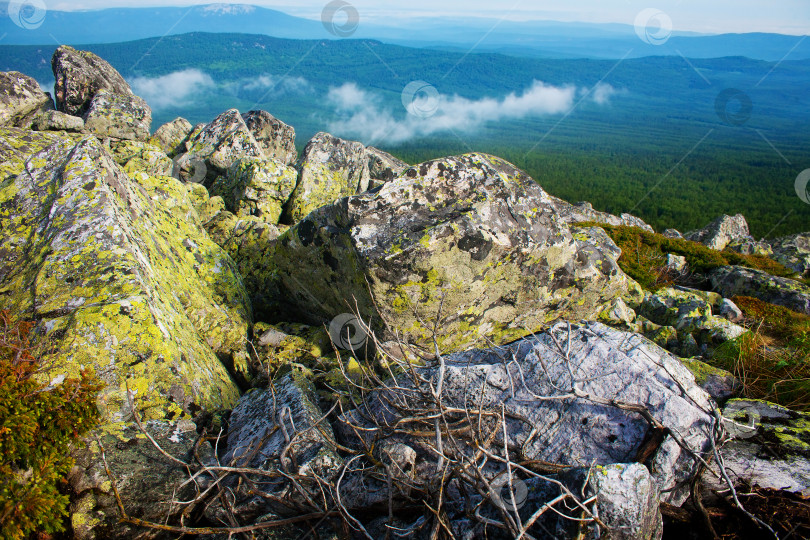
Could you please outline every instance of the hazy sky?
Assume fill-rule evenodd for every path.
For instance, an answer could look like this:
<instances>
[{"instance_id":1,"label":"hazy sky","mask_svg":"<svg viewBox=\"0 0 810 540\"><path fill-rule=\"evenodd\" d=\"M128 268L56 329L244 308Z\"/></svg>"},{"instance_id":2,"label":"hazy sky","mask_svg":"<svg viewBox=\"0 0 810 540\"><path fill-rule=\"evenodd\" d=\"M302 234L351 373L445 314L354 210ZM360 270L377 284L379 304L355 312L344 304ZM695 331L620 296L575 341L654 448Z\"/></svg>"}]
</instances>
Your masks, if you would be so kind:
<instances>
[{"instance_id":1,"label":"hazy sky","mask_svg":"<svg viewBox=\"0 0 810 540\"><path fill-rule=\"evenodd\" d=\"M564 21L633 23L637 13L646 8L657 8L668 14L672 20L674 29L711 33L732 32L776 32L803 35L810 33L810 0L570 0L563 2L556 0L505 0L496 4L490 0L418 0L396 1L348 0L360 13L361 19L381 24L408 16L429 16L433 15L503 17L513 20L547 19ZM215 3L210 0L173 0L169 1L147 0L45 0L47 8L60 10L99 9L106 7L168 6ZM304 0L294 4L292 0L253 0L220 2L251 4L274 8L296 15L317 19L328 0Z\"/></svg>"}]
</instances>

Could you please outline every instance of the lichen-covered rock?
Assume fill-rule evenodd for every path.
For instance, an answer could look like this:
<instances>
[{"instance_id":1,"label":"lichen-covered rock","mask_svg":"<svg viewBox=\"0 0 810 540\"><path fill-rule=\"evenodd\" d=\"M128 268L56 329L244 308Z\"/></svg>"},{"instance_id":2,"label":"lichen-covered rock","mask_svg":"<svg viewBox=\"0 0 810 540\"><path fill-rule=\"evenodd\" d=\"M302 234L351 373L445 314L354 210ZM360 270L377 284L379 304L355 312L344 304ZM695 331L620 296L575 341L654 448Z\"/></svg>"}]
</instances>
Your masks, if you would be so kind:
<instances>
[{"instance_id":1,"label":"lichen-covered rock","mask_svg":"<svg viewBox=\"0 0 810 540\"><path fill-rule=\"evenodd\" d=\"M191 500L195 495L194 484L183 485L189 478L188 470L170 461L158 451L133 423L128 423L116 435L100 434L101 445L95 440L89 440L87 447L75 452L76 463L68 479L73 492L70 515L74 538L81 540L104 539L127 539L137 537L144 529L119 522L120 516L111 480L107 474L102 452L102 448L126 511L132 517L159 523L170 517L177 517L184 507L173 503L178 500ZM152 421L145 424L145 430L166 452L180 460L194 461L195 443L198 437L195 424L187 419L174 422ZM209 444L201 444L196 448L197 458L208 461L214 457Z\"/></svg>"},{"instance_id":2,"label":"lichen-covered rock","mask_svg":"<svg viewBox=\"0 0 810 540\"><path fill-rule=\"evenodd\" d=\"M115 162L121 166L125 173L131 175L141 171L153 177L164 177L171 176L173 169L173 162L160 148L144 142L127 140L121 140L110 144L110 152Z\"/></svg>"},{"instance_id":3,"label":"lichen-covered rock","mask_svg":"<svg viewBox=\"0 0 810 540\"><path fill-rule=\"evenodd\" d=\"M598 211L594 209L591 203L587 202L580 202L573 205L561 199L552 196L550 198L560 216L566 223L573 224L583 222L595 222L615 226L627 226L640 228L649 232L654 232L653 228L638 217L625 213L618 217L608 213Z\"/></svg>"},{"instance_id":4,"label":"lichen-covered rock","mask_svg":"<svg viewBox=\"0 0 810 540\"><path fill-rule=\"evenodd\" d=\"M689 232L684 235L686 239L704 244L711 249L721 251L727 247L731 242L745 240L750 237L749 227L743 215L738 214L734 216L723 215L702 229Z\"/></svg>"},{"instance_id":5,"label":"lichen-covered rock","mask_svg":"<svg viewBox=\"0 0 810 540\"><path fill-rule=\"evenodd\" d=\"M158 147L171 158L178 154L185 151L185 142L193 131L193 127L189 121L180 116L172 121L162 125L155 132L153 136L149 139L149 143Z\"/></svg>"},{"instance_id":6,"label":"lichen-covered rock","mask_svg":"<svg viewBox=\"0 0 810 540\"><path fill-rule=\"evenodd\" d=\"M810 488L810 415L790 410L775 404L756 400L735 399L730 401L723 410L724 427L734 439L722 447L723 459L730 477L737 487L745 484L766 488L806 494ZM728 487L715 476L717 465L713 462L710 470L704 473L703 481L708 487L724 492Z\"/></svg>"},{"instance_id":7,"label":"lichen-covered rock","mask_svg":"<svg viewBox=\"0 0 810 540\"><path fill-rule=\"evenodd\" d=\"M397 177L409 167L409 165L388 153L373 147L366 147L370 180L377 185L369 187L376 187Z\"/></svg>"},{"instance_id":8,"label":"lichen-covered rock","mask_svg":"<svg viewBox=\"0 0 810 540\"><path fill-rule=\"evenodd\" d=\"M42 112L53 109L53 102L51 96L47 93L42 91L35 79L18 72L0 72L0 127L11 127L30 128L35 117Z\"/></svg>"},{"instance_id":9,"label":"lichen-covered rock","mask_svg":"<svg viewBox=\"0 0 810 540\"><path fill-rule=\"evenodd\" d=\"M714 269L709 275L713 288L725 297L748 296L802 313L810 314L810 286L791 279L773 276L763 271L737 266L727 266Z\"/></svg>"},{"instance_id":10,"label":"lichen-covered rock","mask_svg":"<svg viewBox=\"0 0 810 540\"><path fill-rule=\"evenodd\" d=\"M717 345L738 337L745 333L746 329L732 323L726 319L713 315L713 308L719 312L722 305L722 297L716 293L691 290L684 288L664 288L655 293L648 294L639 309L639 313L655 323L676 328L685 338L687 334L693 334L697 341L701 343Z\"/></svg>"},{"instance_id":11,"label":"lichen-covered rock","mask_svg":"<svg viewBox=\"0 0 810 540\"><path fill-rule=\"evenodd\" d=\"M51 110L39 113L33 120L33 129L40 131L65 131L81 133L85 130L85 124L83 118L74 116L55 110Z\"/></svg>"},{"instance_id":12,"label":"lichen-covered rock","mask_svg":"<svg viewBox=\"0 0 810 540\"><path fill-rule=\"evenodd\" d=\"M505 343L537 330L556 318L593 319L617 297L640 293L638 286L619 269L614 257L620 250L605 236L573 235L556 211L549 197L529 176L501 159L479 153L431 161L412 168L377 191L345 199L315 211L278 240L271 266L273 279L263 289L277 287L293 321L296 317L319 325L357 306L363 318L390 337L395 332L411 343L432 348L434 321L440 319L435 336L442 351L457 351L488 342Z\"/></svg>"},{"instance_id":13,"label":"lichen-covered rock","mask_svg":"<svg viewBox=\"0 0 810 540\"><path fill-rule=\"evenodd\" d=\"M176 163L181 171L185 170L186 164L191 164L196 160L200 160L206 165L202 175L195 169L195 179L188 178L182 171L179 177L185 181L194 181L208 186L219 176L225 176L231 166L239 160L245 158L264 158L264 152L251 133L237 109L230 109L199 130L195 129L186 142L187 152L177 158ZM191 168L197 168L196 164Z\"/></svg>"},{"instance_id":14,"label":"lichen-covered rock","mask_svg":"<svg viewBox=\"0 0 810 540\"><path fill-rule=\"evenodd\" d=\"M0 181L10 176L15 176L23 172L27 160L31 155L39 152L52 145L60 142L73 140L69 135L61 133L37 132L16 128L0 127Z\"/></svg>"},{"instance_id":15,"label":"lichen-covered rock","mask_svg":"<svg viewBox=\"0 0 810 540\"><path fill-rule=\"evenodd\" d=\"M277 160L285 165L294 164L297 158L297 151L295 145L295 132L294 128L273 117L270 113L262 110L254 110L242 115L243 120L263 151L265 157Z\"/></svg>"},{"instance_id":16,"label":"lichen-covered rock","mask_svg":"<svg viewBox=\"0 0 810 540\"><path fill-rule=\"evenodd\" d=\"M222 360L234 366L234 371L245 370L247 332L251 317L249 300L232 261L203 231L182 185L174 179L138 173L126 176L94 136L77 143L63 139L26 160L24 172L0 185L0 308L38 322L38 332L53 345L48 360L55 373L74 376L84 367L92 367L107 385L98 398L108 421L126 420L130 414L126 394L129 387L143 416L148 419L234 405L239 392Z\"/></svg>"},{"instance_id":17,"label":"lichen-covered rock","mask_svg":"<svg viewBox=\"0 0 810 540\"><path fill-rule=\"evenodd\" d=\"M101 90L106 90L119 95L132 95L131 89L124 79L110 64L93 53L86 51L78 51L72 47L63 45L56 50L52 58L51 63L55 79L55 97L58 110L76 116L83 116L88 109L95 95Z\"/></svg>"},{"instance_id":18,"label":"lichen-covered rock","mask_svg":"<svg viewBox=\"0 0 810 540\"><path fill-rule=\"evenodd\" d=\"M319 133L307 143L298 166L300 171L298 184L287 205L285 215L285 222L292 224L297 223L315 209L331 204L338 199L367 191L370 180L365 148L361 143L343 140L326 133Z\"/></svg>"},{"instance_id":19,"label":"lichen-covered rock","mask_svg":"<svg viewBox=\"0 0 810 540\"><path fill-rule=\"evenodd\" d=\"M202 203L197 210L203 225L213 241L224 249L236 263L251 299L257 320L278 320L279 312L277 303L279 299L277 287L275 283L275 268L273 263L276 241L287 227L272 224L254 216L248 216L240 219L226 209L222 197L214 196Z\"/></svg>"},{"instance_id":20,"label":"lichen-covered rock","mask_svg":"<svg viewBox=\"0 0 810 540\"><path fill-rule=\"evenodd\" d=\"M784 237L771 241L770 244L773 250L773 258L782 264L805 277L810 277L810 232L803 232L795 235Z\"/></svg>"},{"instance_id":21,"label":"lichen-covered rock","mask_svg":"<svg viewBox=\"0 0 810 540\"><path fill-rule=\"evenodd\" d=\"M675 239L682 239L683 237L682 233L676 229L668 228L663 231L662 235L668 238Z\"/></svg>"},{"instance_id":22,"label":"lichen-covered rock","mask_svg":"<svg viewBox=\"0 0 810 540\"><path fill-rule=\"evenodd\" d=\"M769 257L774 253L771 247L767 242L761 241L757 241L750 237L746 238L733 240L724 248L744 255L757 255Z\"/></svg>"},{"instance_id":23,"label":"lichen-covered rock","mask_svg":"<svg viewBox=\"0 0 810 540\"><path fill-rule=\"evenodd\" d=\"M604 465L636 459L650 432L650 425L638 414L615 405L619 403L643 407L655 420L677 435L690 450L704 456L709 449L709 428L713 422L711 398L695 384L692 374L673 356L638 335L622 332L594 322L580 325L557 324L548 331L502 347L445 355L442 369L436 363L415 370L420 382L417 389L410 374L402 374L385 389L369 394L363 407L343 414L335 426L339 441L349 446L362 444L357 437L380 444L380 436L394 436L418 450L420 458L419 470L435 471L436 456L424 446L436 441L431 433L424 440L411 435L385 435L391 432L376 425L395 425L398 420L434 403L430 388L442 390L439 398L445 407L461 410L494 411L506 417L508 442L515 461L539 461L564 465ZM698 463L671 435L667 436L644 457L664 501L680 504L688 495L688 487L679 484L698 472ZM492 449L507 446L499 429L492 443Z\"/></svg>"},{"instance_id":24,"label":"lichen-covered rock","mask_svg":"<svg viewBox=\"0 0 810 540\"><path fill-rule=\"evenodd\" d=\"M274 224L279 222L283 206L296 186L298 174L296 170L274 159L244 158L236 161L229 168L226 176L217 178L212 185L210 191L212 195L218 195L222 197L228 210L238 217L255 216Z\"/></svg>"},{"instance_id":25,"label":"lichen-covered rock","mask_svg":"<svg viewBox=\"0 0 810 540\"><path fill-rule=\"evenodd\" d=\"M636 316L635 312L632 308L628 307L625 301L621 298L616 298L610 305L610 306L599 314L599 319L609 325L622 325L630 328L634 323Z\"/></svg>"},{"instance_id":26,"label":"lichen-covered rock","mask_svg":"<svg viewBox=\"0 0 810 540\"><path fill-rule=\"evenodd\" d=\"M151 110L144 100L131 94L118 94L105 90L98 90L94 96L87 110L83 116L86 130L103 137L112 137L122 139L145 141L149 138L151 122Z\"/></svg>"},{"instance_id":27,"label":"lichen-covered rock","mask_svg":"<svg viewBox=\"0 0 810 540\"><path fill-rule=\"evenodd\" d=\"M316 476L329 480L337 474L344 461L337 453L335 439L331 427L318 406L312 385L302 374L294 372L271 383L270 388L253 390L242 397L230 415L226 454L221 461L226 466L255 468L268 471L279 470L291 475ZM282 515L290 512L290 508L257 494L250 486L240 481L240 486L231 489L234 498L230 503L236 516L248 522L269 512ZM291 504L305 502L302 494L283 478L250 477L266 493L272 493L282 499L287 498ZM220 505L214 505L208 514L218 517L223 511Z\"/></svg>"},{"instance_id":28,"label":"lichen-covered rock","mask_svg":"<svg viewBox=\"0 0 810 540\"><path fill-rule=\"evenodd\" d=\"M737 395L742 388L742 384L734 375L727 371L713 366L702 361L697 358L680 358L681 362L691 371L695 378L696 383L702 388L718 403L723 403L735 395Z\"/></svg>"}]
</instances>

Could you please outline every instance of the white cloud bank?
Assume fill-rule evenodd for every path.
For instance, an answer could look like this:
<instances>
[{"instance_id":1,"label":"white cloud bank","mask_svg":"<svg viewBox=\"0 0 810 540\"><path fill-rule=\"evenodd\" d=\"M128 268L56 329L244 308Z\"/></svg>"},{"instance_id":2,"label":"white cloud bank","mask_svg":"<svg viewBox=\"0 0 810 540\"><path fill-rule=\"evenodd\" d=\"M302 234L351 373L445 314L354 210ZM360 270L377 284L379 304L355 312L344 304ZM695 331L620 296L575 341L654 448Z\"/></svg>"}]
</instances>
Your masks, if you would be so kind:
<instances>
[{"instance_id":1,"label":"white cloud bank","mask_svg":"<svg viewBox=\"0 0 810 540\"><path fill-rule=\"evenodd\" d=\"M606 105L615 91L610 85L601 84L591 90L579 90L574 86L555 87L535 80L532 85L520 94L511 93L501 99L487 98L472 100L457 95L449 96L439 94L430 86L424 86L412 96L407 91L402 101L408 112L404 118L396 117L393 111L384 108L378 95L361 89L353 82L331 88L327 96L328 103L333 106L339 118L329 124L329 130L336 134L358 138L367 143L385 142L394 144L448 130L469 132L491 122L565 113L575 106L577 97L581 96L600 105Z\"/></svg>"},{"instance_id":2,"label":"white cloud bank","mask_svg":"<svg viewBox=\"0 0 810 540\"><path fill-rule=\"evenodd\" d=\"M139 77L132 80L131 85L134 93L144 99L154 109L182 106L187 104L191 98L206 90L214 88L215 84L211 77L198 69L187 69L156 78Z\"/></svg>"}]
</instances>

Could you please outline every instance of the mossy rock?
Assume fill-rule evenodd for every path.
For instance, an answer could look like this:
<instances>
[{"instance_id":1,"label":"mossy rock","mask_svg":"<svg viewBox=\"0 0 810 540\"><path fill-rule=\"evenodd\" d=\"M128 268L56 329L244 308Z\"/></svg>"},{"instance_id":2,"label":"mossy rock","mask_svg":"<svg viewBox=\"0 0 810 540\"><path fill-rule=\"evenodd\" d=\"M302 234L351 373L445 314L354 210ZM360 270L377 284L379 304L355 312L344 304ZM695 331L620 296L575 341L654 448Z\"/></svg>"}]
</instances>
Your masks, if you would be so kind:
<instances>
[{"instance_id":1,"label":"mossy rock","mask_svg":"<svg viewBox=\"0 0 810 540\"><path fill-rule=\"evenodd\" d=\"M246 339L251 317L250 303L233 261L205 235L183 185L172 178L150 176L146 173L124 174L95 137L86 137L77 144L64 140L28 158L26 172L0 185L0 308L39 321L38 332L53 345L48 358L55 372L74 376L85 367L92 367L107 384L98 401L108 421L129 418L128 389L145 418L163 418L204 409L229 408L240 394L223 359L235 373L246 370Z\"/></svg>"},{"instance_id":2,"label":"mossy rock","mask_svg":"<svg viewBox=\"0 0 810 540\"><path fill-rule=\"evenodd\" d=\"M438 319L436 338L442 351L456 351L487 343L506 343L540 329L556 318L593 319L617 297L640 295L640 288L619 269L613 256L618 248L608 239L585 234L582 239L575 238L555 210L548 195L531 178L501 159L481 154L471 154L424 163L410 169L378 191L344 199L315 211L275 241L271 259L263 261L270 279L265 291L277 286L282 315L320 326L341 314L355 311L386 339L395 333L432 351L434 323Z\"/></svg>"}]
</instances>

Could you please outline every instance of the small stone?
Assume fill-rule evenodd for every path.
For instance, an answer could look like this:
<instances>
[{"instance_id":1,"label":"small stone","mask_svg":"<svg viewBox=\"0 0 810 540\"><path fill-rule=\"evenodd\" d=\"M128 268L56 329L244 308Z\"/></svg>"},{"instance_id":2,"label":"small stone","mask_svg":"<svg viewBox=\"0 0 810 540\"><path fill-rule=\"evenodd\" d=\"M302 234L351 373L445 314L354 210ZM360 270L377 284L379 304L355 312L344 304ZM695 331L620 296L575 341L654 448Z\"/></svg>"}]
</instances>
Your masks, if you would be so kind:
<instances>
[{"instance_id":1,"label":"small stone","mask_svg":"<svg viewBox=\"0 0 810 540\"><path fill-rule=\"evenodd\" d=\"M723 299L723 302L720 308L720 315L725 318L732 322L736 323L740 322L744 320L744 315L741 309L732 301L728 299Z\"/></svg>"}]
</instances>

